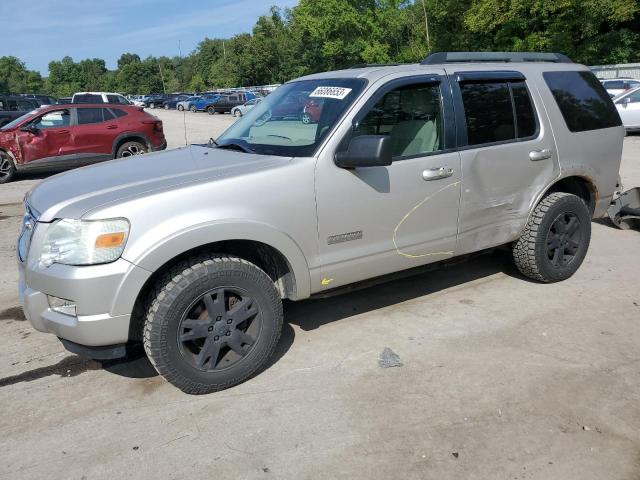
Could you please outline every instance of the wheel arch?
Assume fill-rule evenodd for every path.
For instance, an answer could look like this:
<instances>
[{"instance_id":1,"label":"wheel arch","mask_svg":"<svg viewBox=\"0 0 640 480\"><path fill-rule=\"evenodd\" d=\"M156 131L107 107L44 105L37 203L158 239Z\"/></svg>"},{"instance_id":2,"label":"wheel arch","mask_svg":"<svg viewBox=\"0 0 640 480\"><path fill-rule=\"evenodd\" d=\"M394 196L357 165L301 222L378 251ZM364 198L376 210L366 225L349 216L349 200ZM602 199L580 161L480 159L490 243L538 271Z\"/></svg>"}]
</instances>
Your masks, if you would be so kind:
<instances>
[{"instance_id":1,"label":"wheel arch","mask_svg":"<svg viewBox=\"0 0 640 480\"><path fill-rule=\"evenodd\" d=\"M585 201L591 215L593 216L599 196L597 187L590 176L584 175L568 175L557 180L551 185L547 189L536 204L541 200L552 193L559 192L574 194Z\"/></svg>"},{"instance_id":2,"label":"wheel arch","mask_svg":"<svg viewBox=\"0 0 640 480\"><path fill-rule=\"evenodd\" d=\"M126 132L121 134L114 140L112 148L112 156L115 158L118 150L122 145L128 141L137 141L142 143L146 146L148 150L151 150L151 144L150 140L144 133L136 132Z\"/></svg>"},{"instance_id":3,"label":"wheel arch","mask_svg":"<svg viewBox=\"0 0 640 480\"><path fill-rule=\"evenodd\" d=\"M131 315L129 330L129 340L134 341L140 341L148 306L148 301L155 286L165 273L188 258L203 253L210 253L237 256L254 264L263 270L273 281L282 298L295 299L307 297L310 293L310 287L308 269L303 256L304 266L299 265L301 259L287 257L282 248L277 248L263 241L241 238L209 242L181 251L171 258L160 264L146 280L136 296ZM147 261L144 266L149 266Z\"/></svg>"}]
</instances>

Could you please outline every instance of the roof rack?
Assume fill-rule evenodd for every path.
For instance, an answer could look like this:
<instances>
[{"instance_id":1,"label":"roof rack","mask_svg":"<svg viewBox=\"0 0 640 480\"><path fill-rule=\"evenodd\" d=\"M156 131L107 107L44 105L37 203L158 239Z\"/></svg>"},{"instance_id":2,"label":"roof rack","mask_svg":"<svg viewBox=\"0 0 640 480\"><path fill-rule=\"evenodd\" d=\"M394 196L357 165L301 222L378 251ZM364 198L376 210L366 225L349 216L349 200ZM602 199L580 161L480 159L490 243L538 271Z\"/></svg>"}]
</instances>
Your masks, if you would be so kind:
<instances>
[{"instance_id":1,"label":"roof rack","mask_svg":"<svg viewBox=\"0 0 640 480\"><path fill-rule=\"evenodd\" d=\"M421 62L422 65L428 65L465 62L541 62L564 63L574 63L571 59L565 55L560 53L519 52L438 52L430 55Z\"/></svg>"}]
</instances>

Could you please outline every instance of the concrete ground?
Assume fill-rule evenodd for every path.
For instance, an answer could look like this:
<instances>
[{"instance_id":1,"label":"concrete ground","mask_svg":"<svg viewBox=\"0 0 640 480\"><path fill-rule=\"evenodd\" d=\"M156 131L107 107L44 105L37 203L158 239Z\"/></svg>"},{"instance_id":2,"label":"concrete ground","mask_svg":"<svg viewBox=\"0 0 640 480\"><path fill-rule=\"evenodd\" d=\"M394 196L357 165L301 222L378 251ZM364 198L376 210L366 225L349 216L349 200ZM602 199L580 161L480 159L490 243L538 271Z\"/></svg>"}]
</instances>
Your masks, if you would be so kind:
<instances>
[{"instance_id":1,"label":"concrete ground","mask_svg":"<svg viewBox=\"0 0 640 480\"><path fill-rule=\"evenodd\" d=\"M605 221L594 222L592 244L585 263L574 277L560 284L544 285L527 281L518 274L508 255L499 253L475 257L465 263L329 299L286 304L286 328L273 365L257 377L230 390L199 397L185 395L157 376L145 358L127 362L89 362L66 352L55 337L34 331L24 318L18 305L14 243L20 223L22 195L40 179L31 177L0 188L0 479L150 478L319 479L634 479L640 476L640 232L615 230ZM232 122L229 117L160 111L171 148L184 143L183 117L187 119L188 141L203 142ZM622 174L626 188L640 185L640 137L626 138ZM378 356L388 347L399 356L402 367L380 368Z\"/></svg>"}]
</instances>

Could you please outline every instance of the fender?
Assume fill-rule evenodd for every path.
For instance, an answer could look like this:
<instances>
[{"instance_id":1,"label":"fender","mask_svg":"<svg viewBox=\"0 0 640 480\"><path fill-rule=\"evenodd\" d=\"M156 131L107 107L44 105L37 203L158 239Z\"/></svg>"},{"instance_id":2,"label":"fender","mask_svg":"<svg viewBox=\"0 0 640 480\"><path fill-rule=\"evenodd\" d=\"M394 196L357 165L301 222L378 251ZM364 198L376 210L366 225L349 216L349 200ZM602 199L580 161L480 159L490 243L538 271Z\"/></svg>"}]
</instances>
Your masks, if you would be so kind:
<instances>
[{"instance_id":1,"label":"fender","mask_svg":"<svg viewBox=\"0 0 640 480\"><path fill-rule=\"evenodd\" d=\"M308 263L298 244L289 236L268 224L247 220L225 220L199 224L176 232L168 237L161 239L149 247L143 250L141 255L136 258L128 258L126 250L122 258L150 272L154 272L172 259L181 254L204 245L220 241L245 240L256 241L269 245L281 253L288 263L295 280L295 299L302 299L310 296L310 277Z\"/></svg>"}]
</instances>

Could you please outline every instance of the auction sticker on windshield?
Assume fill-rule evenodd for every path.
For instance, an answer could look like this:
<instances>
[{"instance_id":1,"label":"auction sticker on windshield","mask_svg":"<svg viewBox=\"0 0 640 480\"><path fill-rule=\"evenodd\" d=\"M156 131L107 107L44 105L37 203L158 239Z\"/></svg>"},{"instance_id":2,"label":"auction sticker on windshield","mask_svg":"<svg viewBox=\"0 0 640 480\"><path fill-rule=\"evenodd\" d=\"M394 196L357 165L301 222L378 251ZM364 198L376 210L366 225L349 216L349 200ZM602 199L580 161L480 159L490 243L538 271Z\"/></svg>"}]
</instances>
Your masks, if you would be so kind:
<instances>
[{"instance_id":1,"label":"auction sticker on windshield","mask_svg":"<svg viewBox=\"0 0 640 480\"><path fill-rule=\"evenodd\" d=\"M341 100L345 98L352 90L351 88L338 87L326 86L318 86L308 97L325 98L329 98Z\"/></svg>"}]
</instances>

